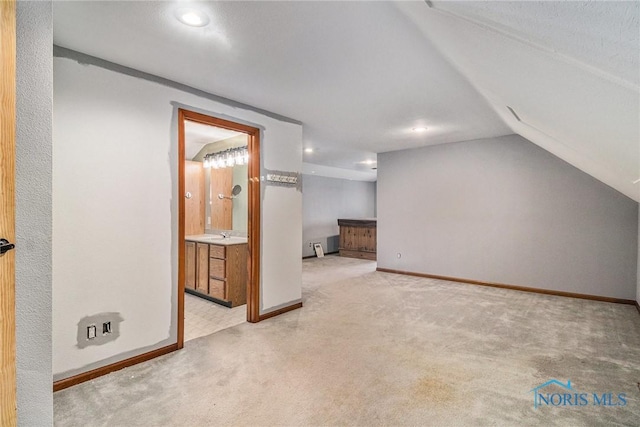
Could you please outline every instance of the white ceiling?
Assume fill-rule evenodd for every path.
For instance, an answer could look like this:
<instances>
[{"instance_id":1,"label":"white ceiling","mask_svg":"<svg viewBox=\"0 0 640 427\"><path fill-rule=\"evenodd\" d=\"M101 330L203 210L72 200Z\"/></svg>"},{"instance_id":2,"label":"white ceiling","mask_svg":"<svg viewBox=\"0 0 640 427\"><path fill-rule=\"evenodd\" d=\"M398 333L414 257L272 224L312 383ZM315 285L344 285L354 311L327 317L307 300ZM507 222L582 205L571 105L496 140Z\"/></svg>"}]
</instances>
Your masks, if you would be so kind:
<instances>
[{"instance_id":1,"label":"white ceiling","mask_svg":"<svg viewBox=\"0 0 640 427\"><path fill-rule=\"evenodd\" d=\"M639 2L431 2L403 2L189 2L208 14L212 22L204 28L189 28L175 20L173 10L185 2L54 2L54 42L58 45L176 81L219 95L301 121L304 126L304 144L315 151L304 155L306 163L371 172L371 165L361 163L379 152L518 133L636 200L640 200L640 186L630 182L640 177L639 70ZM506 108L509 104L523 120L518 122ZM416 126L428 126L426 133L411 132Z\"/></svg>"},{"instance_id":2,"label":"white ceiling","mask_svg":"<svg viewBox=\"0 0 640 427\"><path fill-rule=\"evenodd\" d=\"M186 120L185 123L184 133L185 131L185 159L191 159L198 154L205 145L215 142L228 139L236 136L243 135L242 133L213 126L190 121Z\"/></svg>"}]
</instances>

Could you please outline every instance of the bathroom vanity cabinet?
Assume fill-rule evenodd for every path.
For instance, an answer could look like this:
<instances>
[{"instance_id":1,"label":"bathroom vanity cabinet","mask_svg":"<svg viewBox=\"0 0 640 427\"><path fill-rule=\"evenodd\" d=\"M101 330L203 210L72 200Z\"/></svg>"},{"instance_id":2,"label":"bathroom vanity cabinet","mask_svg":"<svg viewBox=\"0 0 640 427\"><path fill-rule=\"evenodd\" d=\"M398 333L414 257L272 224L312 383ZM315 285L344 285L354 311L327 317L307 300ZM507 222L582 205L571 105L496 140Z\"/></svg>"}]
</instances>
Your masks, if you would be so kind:
<instances>
[{"instance_id":1,"label":"bathroom vanity cabinet","mask_svg":"<svg viewBox=\"0 0 640 427\"><path fill-rule=\"evenodd\" d=\"M248 247L246 242L234 242L233 238L223 244L214 244L188 240L185 243L185 291L229 307L233 307L246 304L246 295L248 275L247 270Z\"/></svg>"},{"instance_id":2,"label":"bathroom vanity cabinet","mask_svg":"<svg viewBox=\"0 0 640 427\"><path fill-rule=\"evenodd\" d=\"M338 224L340 229L339 242L339 256L373 260L377 260L377 223L376 219L338 219Z\"/></svg>"}]
</instances>

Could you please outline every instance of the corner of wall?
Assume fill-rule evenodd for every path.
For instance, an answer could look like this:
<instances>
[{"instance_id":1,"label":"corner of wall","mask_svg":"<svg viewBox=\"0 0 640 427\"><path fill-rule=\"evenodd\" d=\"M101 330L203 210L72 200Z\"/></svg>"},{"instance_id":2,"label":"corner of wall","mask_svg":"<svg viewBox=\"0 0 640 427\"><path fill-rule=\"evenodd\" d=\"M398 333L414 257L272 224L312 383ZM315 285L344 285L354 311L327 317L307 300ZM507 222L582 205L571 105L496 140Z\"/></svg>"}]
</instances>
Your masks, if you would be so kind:
<instances>
[{"instance_id":1,"label":"corner of wall","mask_svg":"<svg viewBox=\"0 0 640 427\"><path fill-rule=\"evenodd\" d=\"M640 305L640 204L639 202L638 225L638 251L637 272L637 281L636 300L639 305Z\"/></svg>"},{"instance_id":2,"label":"corner of wall","mask_svg":"<svg viewBox=\"0 0 640 427\"><path fill-rule=\"evenodd\" d=\"M52 2L18 2L17 3L16 106L16 326L17 412L19 425L53 425L52 365L52 331L51 327L52 305L52 105L53 64L52 49L53 39Z\"/></svg>"}]
</instances>

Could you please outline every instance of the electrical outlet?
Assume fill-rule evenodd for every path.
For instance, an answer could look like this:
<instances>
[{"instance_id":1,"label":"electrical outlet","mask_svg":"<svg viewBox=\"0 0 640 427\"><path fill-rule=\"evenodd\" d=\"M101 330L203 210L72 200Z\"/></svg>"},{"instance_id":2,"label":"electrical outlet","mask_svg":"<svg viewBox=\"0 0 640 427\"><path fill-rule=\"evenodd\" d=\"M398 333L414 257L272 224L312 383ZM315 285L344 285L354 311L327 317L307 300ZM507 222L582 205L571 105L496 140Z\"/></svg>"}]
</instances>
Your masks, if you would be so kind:
<instances>
[{"instance_id":1,"label":"electrical outlet","mask_svg":"<svg viewBox=\"0 0 640 427\"><path fill-rule=\"evenodd\" d=\"M96 327L96 325L89 325L87 328L87 339L90 340L95 339L97 334Z\"/></svg>"},{"instance_id":2,"label":"electrical outlet","mask_svg":"<svg viewBox=\"0 0 640 427\"><path fill-rule=\"evenodd\" d=\"M108 322L104 322L103 325L102 331L103 335L106 335L111 333L112 332L111 323L109 320Z\"/></svg>"},{"instance_id":3,"label":"electrical outlet","mask_svg":"<svg viewBox=\"0 0 640 427\"><path fill-rule=\"evenodd\" d=\"M77 322L77 333L76 337L77 346L81 349L92 346L100 346L119 339L120 335L120 325L123 319L119 312L102 312L83 317Z\"/></svg>"}]
</instances>

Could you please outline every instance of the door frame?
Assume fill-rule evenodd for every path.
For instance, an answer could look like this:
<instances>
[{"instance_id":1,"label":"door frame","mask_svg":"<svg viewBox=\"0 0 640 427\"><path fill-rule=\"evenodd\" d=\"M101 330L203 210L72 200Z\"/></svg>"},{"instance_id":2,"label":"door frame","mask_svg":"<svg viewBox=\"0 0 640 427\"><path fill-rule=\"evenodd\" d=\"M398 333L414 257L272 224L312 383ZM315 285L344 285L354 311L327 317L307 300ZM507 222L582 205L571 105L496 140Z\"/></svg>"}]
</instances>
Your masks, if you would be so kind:
<instances>
[{"instance_id":1,"label":"door frame","mask_svg":"<svg viewBox=\"0 0 640 427\"><path fill-rule=\"evenodd\" d=\"M0 205L3 209L0 218L0 238L5 238L11 242L15 242L15 140L16 104L16 0L0 1L0 161ZM15 426L17 421L16 380L15 294L15 251L9 251L0 257L0 426Z\"/></svg>"},{"instance_id":2,"label":"door frame","mask_svg":"<svg viewBox=\"0 0 640 427\"><path fill-rule=\"evenodd\" d=\"M178 112L178 281L177 340L178 348L184 348L184 304L185 282L185 201L183 196L185 192L185 120L218 127L247 134L249 159L248 166L248 252L247 317L247 322L256 323L260 321L259 305L260 299L260 251L261 221L260 150L260 129L250 126L180 108Z\"/></svg>"}]
</instances>

